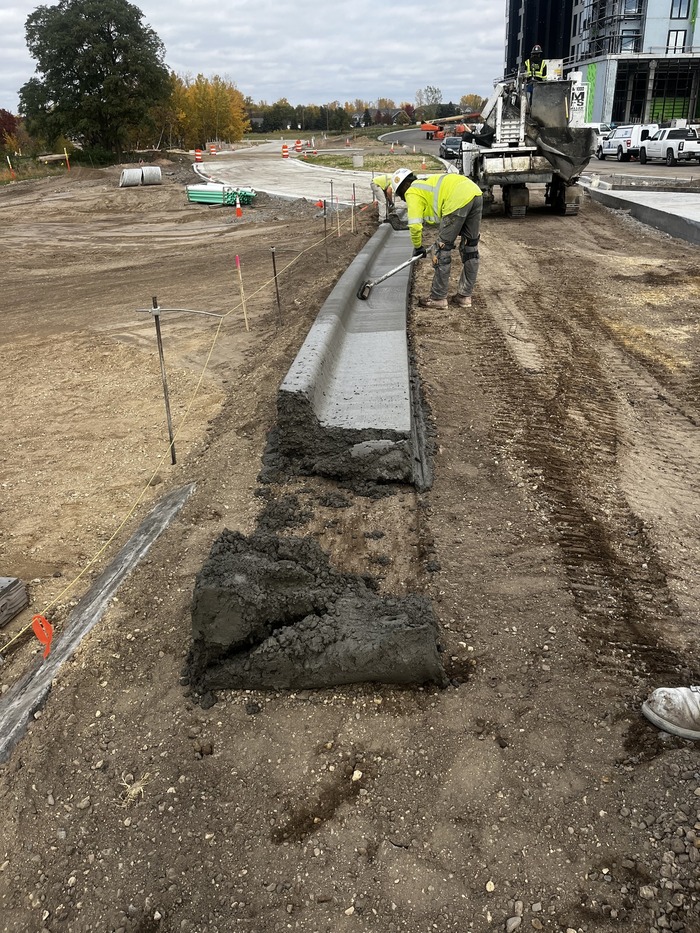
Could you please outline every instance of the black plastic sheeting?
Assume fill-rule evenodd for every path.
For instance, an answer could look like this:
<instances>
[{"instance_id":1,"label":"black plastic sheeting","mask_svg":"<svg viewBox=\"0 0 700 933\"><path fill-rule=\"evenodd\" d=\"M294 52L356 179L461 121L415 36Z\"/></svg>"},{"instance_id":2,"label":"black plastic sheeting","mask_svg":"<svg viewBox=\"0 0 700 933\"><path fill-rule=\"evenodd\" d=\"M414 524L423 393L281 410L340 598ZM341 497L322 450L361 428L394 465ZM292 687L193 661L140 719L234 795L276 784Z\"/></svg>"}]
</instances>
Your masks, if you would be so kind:
<instances>
[{"instance_id":1,"label":"black plastic sheeting","mask_svg":"<svg viewBox=\"0 0 700 933\"><path fill-rule=\"evenodd\" d=\"M556 173L568 183L576 180L587 166L594 151L596 142L596 135L594 130L590 128L560 127L543 127L527 122L526 127L527 136L552 166Z\"/></svg>"}]
</instances>

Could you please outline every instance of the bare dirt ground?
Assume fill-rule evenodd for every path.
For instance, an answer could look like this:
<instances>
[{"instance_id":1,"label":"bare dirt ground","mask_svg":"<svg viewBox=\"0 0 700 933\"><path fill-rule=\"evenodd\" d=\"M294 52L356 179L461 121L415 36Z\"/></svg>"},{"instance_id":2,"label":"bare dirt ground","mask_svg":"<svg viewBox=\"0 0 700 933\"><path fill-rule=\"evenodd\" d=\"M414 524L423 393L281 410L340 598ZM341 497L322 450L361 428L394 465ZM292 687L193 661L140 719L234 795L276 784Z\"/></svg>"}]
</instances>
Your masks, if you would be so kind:
<instances>
[{"instance_id":1,"label":"bare dirt ground","mask_svg":"<svg viewBox=\"0 0 700 933\"><path fill-rule=\"evenodd\" d=\"M700 761L696 745L658 734L639 714L640 700L655 686L699 681L700 531L700 268L696 250L585 200L579 218L556 218L536 207L523 222L496 216L484 220L480 282L472 315L411 310L410 335L436 434L435 487L421 495L406 487L374 500L309 477L262 489L257 480L268 430L274 425L276 390L330 288L373 229L367 213L323 244L323 221L314 205L261 197L238 221L232 209L186 204L183 169L163 163L163 187L117 189L118 170L73 172L65 178L0 189L3 290L0 386L0 575L18 576L30 584L31 606L2 632L3 645L44 611L60 631L66 612L163 492L194 480L197 490L54 682L48 701L0 773L0 930L10 933L206 933L512 931L700 931ZM195 575L222 528L252 532L264 507L289 496L303 522L290 533L314 535L340 570L374 574L382 593L429 595L439 619L449 688L403 689L372 685L291 694L224 692L205 710L180 679L190 640L189 613ZM213 317L164 315L163 330L178 462L170 465L154 327L146 309L155 294L161 306L226 312L219 331ZM2 655L2 692L40 660L41 645L27 637ZM240 256L250 330L246 332L234 256ZM272 280L271 247L280 271L281 311ZM414 291L425 293L430 271L422 267Z\"/></svg>"}]
</instances>

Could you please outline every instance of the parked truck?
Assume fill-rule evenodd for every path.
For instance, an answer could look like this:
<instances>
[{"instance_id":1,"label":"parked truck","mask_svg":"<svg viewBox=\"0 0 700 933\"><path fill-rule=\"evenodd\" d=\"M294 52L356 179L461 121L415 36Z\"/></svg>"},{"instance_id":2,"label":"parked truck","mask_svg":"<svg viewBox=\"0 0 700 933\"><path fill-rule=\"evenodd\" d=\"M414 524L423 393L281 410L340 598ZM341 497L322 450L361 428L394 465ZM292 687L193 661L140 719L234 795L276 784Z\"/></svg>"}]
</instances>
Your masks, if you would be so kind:
<instances>
[{"instance_id":1,"label":"parked truck","mask_svg":"<svg viewBox=\"0 0 700 933\"><path fill-rule=\"evenodd\" d=\"M571 101L573 82L569 80L542 81L527 86L522 77L498 83L482 112L484 124L478 134L463 134L461 172L478 183L484 195L484 209L487 213L495 199L494 188L500 186L506 214L512 217L525 216L529 205L528 184L545 184L545 204L562 214L573 215L579 213L580 189L576 182L589 162L595 148L597 136L593 129L571 126Z\"/></svg>"},{"instance_id":2,"label":"parked truck","mask_svg":"<svg viewBox=\"0 0 700 933\"><path fill-rule=\"evenodd\" d=\"M677 127L661 128L641 144L639 154L639 160L643 164L653 160L663 160L668 166L672 166L681 161L689 162L695 158L700 162L700 142L696 130L687 126L675 126Z\"/></svg>"}]
</instances>

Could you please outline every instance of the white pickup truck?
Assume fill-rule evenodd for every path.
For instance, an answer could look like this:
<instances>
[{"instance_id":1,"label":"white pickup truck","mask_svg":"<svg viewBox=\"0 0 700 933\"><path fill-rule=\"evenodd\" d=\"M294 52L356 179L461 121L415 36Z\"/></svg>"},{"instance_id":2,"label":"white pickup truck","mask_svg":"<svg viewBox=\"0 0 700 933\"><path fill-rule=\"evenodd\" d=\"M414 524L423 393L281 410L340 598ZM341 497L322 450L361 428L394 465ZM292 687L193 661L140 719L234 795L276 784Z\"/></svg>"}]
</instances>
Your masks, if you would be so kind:
<instances>
[{"instance_id":1,"label":"white pickup truck","mask_svg":"<svg viewBox=\"0 0 700 933\"><path fill-rule=\"evenodd\" d=\"M640 147L639 160L643 164L654 159L664 160L670 167L681 161L690 161L694 158L700 159L700 140L695 129L686 126L659 129L655 134L645 140Z\"/></svg>"}]
</instances>

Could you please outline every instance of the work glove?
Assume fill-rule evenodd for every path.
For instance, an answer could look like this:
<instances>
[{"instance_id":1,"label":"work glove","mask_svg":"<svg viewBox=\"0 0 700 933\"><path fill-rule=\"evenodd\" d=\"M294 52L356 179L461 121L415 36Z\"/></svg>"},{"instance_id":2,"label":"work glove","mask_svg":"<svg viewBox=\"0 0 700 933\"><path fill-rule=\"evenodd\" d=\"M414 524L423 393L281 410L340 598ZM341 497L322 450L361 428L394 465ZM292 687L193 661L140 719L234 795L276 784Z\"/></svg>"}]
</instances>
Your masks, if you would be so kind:
<instances>
[{"instance_id":1,"label":"work glove","mask_svg":"<svg viewBox=\"0 0 700 933\"><path fill-rule=\"evenodd\" d=\"M413 251L413 257L418 257L425 258L427 255L427 249L423 246L415 247Z\"/></svg>"}]
</instances>

